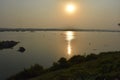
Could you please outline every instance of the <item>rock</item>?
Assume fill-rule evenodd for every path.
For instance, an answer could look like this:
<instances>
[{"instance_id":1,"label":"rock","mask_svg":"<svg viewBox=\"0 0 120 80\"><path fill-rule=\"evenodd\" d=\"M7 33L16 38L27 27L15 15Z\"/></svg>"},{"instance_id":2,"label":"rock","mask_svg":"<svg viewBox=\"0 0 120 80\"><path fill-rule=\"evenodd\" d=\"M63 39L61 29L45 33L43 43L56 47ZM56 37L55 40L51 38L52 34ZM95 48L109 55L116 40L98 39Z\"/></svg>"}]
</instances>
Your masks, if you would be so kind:
<instances>
[{"instance_id":1,"label":"rock","mask_svg":"<svg viewBox=\"0 0 120 80\"><path fill-rule=\"evenodd\" d=\"M20 52L24 52L25 50L25 48L23 47L19 47L18 51Z\"/></svg>"}]
</instances>

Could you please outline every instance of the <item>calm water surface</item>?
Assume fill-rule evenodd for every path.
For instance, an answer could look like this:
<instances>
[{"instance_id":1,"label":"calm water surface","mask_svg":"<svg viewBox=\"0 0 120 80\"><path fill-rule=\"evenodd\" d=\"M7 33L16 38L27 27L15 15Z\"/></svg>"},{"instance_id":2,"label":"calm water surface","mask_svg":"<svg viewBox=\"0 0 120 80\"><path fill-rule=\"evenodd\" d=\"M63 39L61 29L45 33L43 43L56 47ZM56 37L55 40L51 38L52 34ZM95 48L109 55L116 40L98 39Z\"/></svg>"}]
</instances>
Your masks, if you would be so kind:
<instances>
[{"instance_id":1,"label":"calm water surface","mask_svg":"<svg viewBox=\"0 0 120 80\"><path fill-rule=\"evenodd\" d=\"M95 53L98 54L99 52L108 51L113 51L120 50L120 33L105 33L89 32L91 33L83 32L73 32L70 31L66 32L1 32L0 35L0 41L4 41L8 40L19 41L20 43L12 49L8 49L0 50L0 80L4 80L5 78L22 70L25 68L27 68L36 63L43 65L44 67L48 67L52 65L53 62L58 60L60 57L64 57L68 58L74 55L80 54L81 55L86 55L91 53ZM27 50L23 53L16 51L20 48L18 47L23 47Z\"/></svg>"}]
</instances>

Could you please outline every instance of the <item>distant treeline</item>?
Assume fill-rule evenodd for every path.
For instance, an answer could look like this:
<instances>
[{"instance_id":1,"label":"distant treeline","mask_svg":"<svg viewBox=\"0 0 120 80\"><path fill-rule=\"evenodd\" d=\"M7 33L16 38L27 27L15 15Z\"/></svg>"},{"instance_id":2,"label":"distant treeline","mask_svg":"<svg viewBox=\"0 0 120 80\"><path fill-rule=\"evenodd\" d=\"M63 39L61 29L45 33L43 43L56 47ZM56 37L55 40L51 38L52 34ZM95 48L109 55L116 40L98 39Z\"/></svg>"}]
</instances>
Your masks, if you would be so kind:
<instances>
[{"instance_id":1,"label":"distant treeline","mask_svg":"<svg viewBox=\"0 0 120 80\"><path fill-rule=\"evenodd\" d=\"M62 28L64 29L60 28L0 28L0 32L6 32L4 31L11 32L15 32L13 31L18 32L31 31L31 32L38 31L69 31L82 32L120 32L120 30L116 30L102 29L71 29L67 28L69 29L64 28L66 29Z\"/></svg>"},{"instance_id":2,"label":"distant treeline","mask_svg":"<svg viewBox=\"0 0 120 80\"><path fill-rule=\"evenodd\" d=\"M7 80L39 80L120 80L120 51L115 51L113 52L103 52L97 55L98 54L92 54L85 56L78 55L74 55L74 56L67 60L67 59L63 57L58 60L58 61L53 63L53 64L50 68L44 69L43 66L42 66L38 64L32 65L30 68L26 69L26 68L22 71L8 78Z\"/></svg>"}]
</instances>

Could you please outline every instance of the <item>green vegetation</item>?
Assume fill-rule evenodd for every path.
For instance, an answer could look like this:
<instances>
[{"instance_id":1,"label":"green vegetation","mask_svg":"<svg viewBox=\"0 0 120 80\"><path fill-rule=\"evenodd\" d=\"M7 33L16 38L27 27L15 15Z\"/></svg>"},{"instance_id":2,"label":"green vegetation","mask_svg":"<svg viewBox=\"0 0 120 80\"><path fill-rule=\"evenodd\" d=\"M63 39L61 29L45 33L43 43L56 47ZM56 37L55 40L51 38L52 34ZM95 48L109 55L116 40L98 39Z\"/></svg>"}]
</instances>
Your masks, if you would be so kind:
<instances>
[{"instance_id":1,"label":"green vegetation","mask_svg":"<svg viewBox=\"0 0 120 80\"><path fill-rule=\"evenodd\" d=\"M32 66L28 69L25 69L17 74L13 76L12 76L7 80L24 80L38 76L42 74L43 74L44 70L43 67L38 64L36 64Z\"/></svg>"},{"instance_id":2,"label":"green vegetation","mask_svg":"<svg viewBox=\"0 0 120 80\"><path fill-rule=\"evenodd\" d=\"M72 57L68 60L67 59L63 57L58 60L58 61L53 63L53 64L50 68L46 69L43 69L43 67L37 64L36 64L28 69L23 69L25 70L7 79L8 80L120 80L120 51L115 51L117 52L103 52L97 55L95 54L91 54L87 56L76 55Z\"/></svg>"}]
</instances>

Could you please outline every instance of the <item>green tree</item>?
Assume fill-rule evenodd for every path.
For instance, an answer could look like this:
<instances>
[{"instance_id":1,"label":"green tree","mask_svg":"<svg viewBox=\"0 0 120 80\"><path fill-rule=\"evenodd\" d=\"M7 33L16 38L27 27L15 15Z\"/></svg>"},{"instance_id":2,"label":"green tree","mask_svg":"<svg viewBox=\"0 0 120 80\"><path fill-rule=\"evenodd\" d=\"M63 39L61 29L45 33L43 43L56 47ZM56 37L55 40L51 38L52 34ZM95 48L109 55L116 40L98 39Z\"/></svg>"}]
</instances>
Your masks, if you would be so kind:
<instances>
[{"instance_id":1,"label":"green tree","mask_svg":"<svg viewBox=\"0 0 120 80\"><path fill-rule=\"evenodd\" d=\"M60 68L67 68L69 66L66 58L63 57L59 59L58 62Z\"/></svg>"},{"instance_id":2,"label":"green tree","mask_svg":"<svg viewBox=\"0 0 120 80\"><path fill-rule=\"evenodd\" d=\"M67 61L70 62L72 64L77 64L85 61L85 57L84 56L76 55L72 57Z\"/></svg>"}]
</instances>

